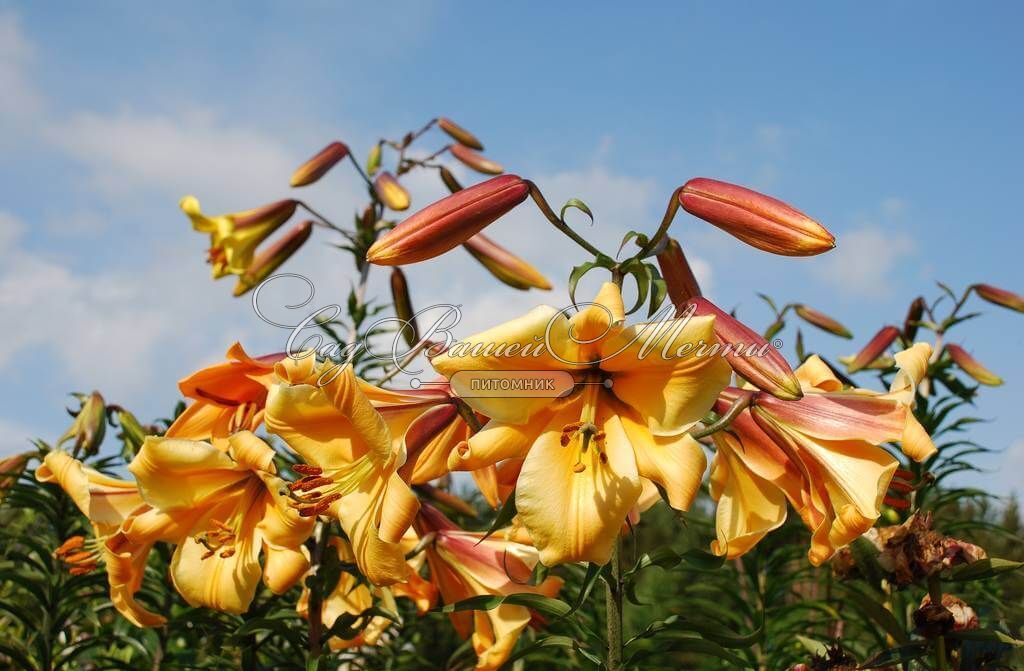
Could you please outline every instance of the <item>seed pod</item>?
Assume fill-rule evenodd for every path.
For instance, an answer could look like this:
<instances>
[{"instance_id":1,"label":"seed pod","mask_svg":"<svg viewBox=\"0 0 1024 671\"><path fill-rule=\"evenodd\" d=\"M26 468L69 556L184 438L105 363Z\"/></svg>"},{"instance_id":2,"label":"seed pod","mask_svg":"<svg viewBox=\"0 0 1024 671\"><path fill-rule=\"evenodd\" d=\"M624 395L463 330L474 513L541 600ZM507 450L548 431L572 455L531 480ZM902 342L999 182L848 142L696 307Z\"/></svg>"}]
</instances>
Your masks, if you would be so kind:
<instances>
[{"instance_id":1,"label":"seed pod","mask_svg":"<svg viewBox=\"0 0 1024 671\"><path fill-rule=\"evenodd\" d=\"M803 304L798 304L794 306L795 312L806 322L834 335L848 339L852 339L852 335L848 329L837 321L821 312Z\"/></svg>"},{"instance_id":2,"label":"seed pod","mask_svg":"<svg viewBox=\"0 0 1024 671\"><path fill-rule=\"evenodd\" d=\"M894 326L883 326L861 351L856 354L847 366L849 373L853 373L867 367L881 357L900 335L900 330Z\"/></svg>"},{"instance_id":3,"label":"seed pod","mask_svg":"<svg viewBox=\"0 0 1024 671\"><path fill-rule=\"evenodd\" d=\"M457 144L451 146L449 150L454 157L466 166L483 174L498 175L503 172L503 166L462 145Z\"/></svg>"},{"instance_id":4,"label":"seed pod","mask_svg":"<svg viewBox=\"0 0 1024 671\"><path fill-rule=\"evenodd\" d=\"M1020 312L1024 312L1024 296L986 284L978 284L973 287L978 296L991 303L1013 310Z\"/></svg>"},{"instance_id":5,"label":"seed pod","mask_svg":"<svg viewBox=\"0 0 1024 671\"><path fill-rule=\"evenodd\" d=\"M925 299L919 295L910 305L904 322L902 334L904 338L908 343L912 343L917 333L919 325L918 323L921 319L926 305Z\"/></svg>"},{"instance_id":6,"label":"seed pod","mask_svg":"<svg viewBox=\"0 0 1024 671\"><path fill-rule=\"evenodd\" d=\"M462 190L430 205L409 217L376 241L367 252L367 260L378 265L404 265L434 258L471 238L488 225L508 212L524 200L529 192L529 185L517 175L503 175Z\"/></svg>"},{"instance_id":7,"label":"seed pod","mask_svg":"<svg viewBox=\"0 0 1024 671\"><path fill-rule=\"evenodd\" d=\"M317 181L335 165L349 155L349 148L343 143L336 141L331 143L295 171L291 177L290 183L292 187L299 187L308 185Z\"/></svg>"},{"instance_id":8,"label":"seed pod","mask_svg":"<svg viewBox=\"0 0 1024 671\"><path fill-rule=\"evenodd\" d=\"M405 275L399 267L393 267L390 280L392 295L396 317L404 323L401 327L401 332L404 339L410 347L414 347L419 340L419 333L415 318L407 281Z\"/></svg>"},{"instance_id":9,"label":"seed pod","mask_svg":"<svg viewBox=\"0 0 1024 671\"><path fill-rule=\"evenodd\" d=\"M679 194L679 202L686 211L723 230L753 247L776 254L790 256L808 256L823 253L835 247L834 236L819 223L783 202L744 187L706 178L694 178L685 184Z\"/></svg>"},{"instance_id":10,"label":"seed pod","mask_svg":"<svg viewBox=\"0 0 1024 671\"><path fill-rule=\"evenodd\" d=\"M449 119L441 116L438 120L438 126L446 133L460 144L473 149L481 151L484 149L483 144L471 133Z\"/></svg>"},{"instance_id":11,"label":"seed pod","mask_svg":"<svg viewBox=\"0 0 1024 671\"><path fill-rule=\"evenodd\" d=\"M410 197L408 193L391 173L385 171L379 174L374 182L374 188L381 201L389 208L396 211L403 211L409 208L410 202Z\"/></svg>"},{"instance_id":12,"label":"seed pod","mask_svg":"<svg viewBox=\"0 0 1024 671\"><path fill-rule=\"evenodd\" d=\"M551 290L551 283L533 266L480 233L467 240L463 245L470 254L474 256L495 278L511 287L522 290L533 288L545 290Z\"/></svg>"},{"instance_id":13,"label":"seed pod","mask_svg":"<svg viewBox=\"0 0 1024 671\"><path fill-rule=\"evenodd\" d=\"M312 221L307 220L297 224L269 247L259 253L247 271L240 276L233 291L233 295L237 297L246 293L266 279L296 252L310 237L313 225Z\"/></svg>"},{"instance_id":14,"label":"seed pod","mask_svg":"<svg viewBox=\"0 0 1024 671\"><path fill-rule=\"evenodd\" d=\"M698 296L689 301L695 308L695 316L713 315L715 319L714 331L720 345L730 348L726 360L736 373L761 390L783 400L795 400L803 397L802 388L792 369L776 348L766 341L757 333L707 300Z\"/></svg>"},{"instance_id":15,"label":"seed pod","mask_svg":"<svg viewBox=\"0 0 1024 671\"><path fill-rule=\"evenodd\" d=\"M439 169L439 174L443 182L452 194L464 189L458 181L454 175L449 170L442 165Z\"/></svg>"},{"instance_id":16,"label":"seed pod","mask_svg":"<svg viewBox=\"0 0 1024 671\"><path fill-rule=\"evenodd\" d=\"M955 344L946 344L945 349L955 364L965 372L969 376L981 384L989 386L1000 386L1004 381L997 375L982 365L979 361L969 354L961 347Z\"/></svg>"},{"instance_id":17,"label":"seed pod","mask_svg":"<svg viewBox=\"0 0 1024 671\"><path fill-rule=\"evenodd\" d=\"M657 255L657 259L662 276L666 282L668 295L673 304L680 309L692 298L701 296L700 287L680 245L676 239L669 238L664 250Z\"/></svg>"}]
</instances>

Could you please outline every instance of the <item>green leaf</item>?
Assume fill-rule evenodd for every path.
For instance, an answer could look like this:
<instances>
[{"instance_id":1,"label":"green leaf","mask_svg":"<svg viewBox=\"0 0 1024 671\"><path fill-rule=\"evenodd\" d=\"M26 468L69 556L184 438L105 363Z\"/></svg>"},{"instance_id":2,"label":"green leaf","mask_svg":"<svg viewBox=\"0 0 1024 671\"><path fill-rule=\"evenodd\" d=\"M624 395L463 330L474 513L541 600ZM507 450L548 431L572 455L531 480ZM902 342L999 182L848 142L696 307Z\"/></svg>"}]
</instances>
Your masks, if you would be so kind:
<instances>
[{"instance_id":1,"label":"green leaf","mask_svg":"<svg viewBox=\"0 0 1024 671\"><path fill-rule=\"evenodd\" d=\"M828 651L828 646L824 643L802 635L797 634L795 637L810 654L822 656L826 655Z\"/></svg>"},{"instance_id":2,"label":"green leaf","mask_svg":"<svg viewBox=\"0 0 1024 671\"><path fill-rule=\"evenodd\" d=\"M875 623L898 643L902 645L910 642L909 636L904 628L891 612L887 609L873 597L864 594L852 588L845 589L846 599L853 605L867 618Z\"/></svg>"},{"instance_id":3,"label":"green leaf","mask_svg":"<svg viewBox=\"0 0 1024 671\"><path fill-rule=\"evenodd\" d=\"M596 262L586 262L575 267L571 270L568 282L568 293L574 307L576 306L575 293L578 282L590 271L600 265Z\"/></svg>"},{"instance_id":4,"label":"green leaf","mask_svg":"<svg viewBox=\"0 0 1024 671\"><path fill-rule=\"evenodd\" d=\"M1024 646L1024 640L1017 639L1001 631L988 629L975 629L948 633L945 637L961 640L970 641L993 642L1008 644L1014 647L1020 647Z\"/></svg>"},{"instance_id":5,"label":"green leaf","mask_svg":"<svg viewBox=\"0 0 1024 671\"><path fill-rule=\"evenodd\" d=\"M443 606L440 612L449 613L470 610L491 610L503 604L525 606L546 615L559 618L566 616L572 612L572 607L567 603L561 600L530 593L518 593L505 596L499 596L481 595Z\"/></svg>"},{"instance_id":6,"label":"green leaf","mask_svg":"<svg viewBox=\"0 0 1024 671\"><path fill-rule=\"evenodd\" d=\"M917 659L925 655L928 651L929 647L927 643L919 642L888 649L880 652L874 655L857 668L866 669L885 668L900 664Z\"/></svg>"},{"instance_id":7,"label":"green leaf","mask_svg":"<svg viewBox=\"0 0 1024 671\"><path fill-rule=\"evenodd\" d=\"M565 214L568 209L572 208L577 209L584 213L589 217L592 226L594 221L594 216L590 209L582 200L575 198L570 198L562 207L560 211L559 217L564 224L565 222Z\"/></svg>"},{"instance_id":8,"label":"green leaf","mask_svg":"<svg viewBox=\"0 0 1024 671\"><path fill-rule=\"evenodd\" d=\"M510 668L515 661L544 648L555 647L574 648L578 645L576 641L569 636L551 635L539 639L517 651L508 658L501 668Z\"/></svg>"},{"instance_id":9,"label":"green leaf","mask_svg":"<svg viewBox=\"0 0 1024 671\"><path fill-rule=\"evenodd\" d=\"M663 639L657 643L656 649L646 650L640 650L630 656L626 663L627 667L633 666L639 660L656 653L661 654L668 652L691 652L708 654L728 662L739 668L752 668L752 664L748 661L727 650L718 644L708 640L697 638L681 638Z\"/></svg>"},{"instance_id":10,"label":"green leaf","mask_svg":"<svg viewBox=\"0 0 1024 671\"><path fill-rule=\"evenodd\" d=\"M1024 566L1024 562L1010 560L998 558L989 558L956 567L944 580L961 582L991 578L1006 572L1017 570Z\"/></svg>"},{"instance_id":11,"label":"green leaf","mask_svg":"<svg viewBox=\"0 0 1024 671\"><path fill-rule=\"evenodd\" d=\"M496 531L504 527L509 525L517 513L515 498L515 489L509 495L498 512L491 525L477 544L486 539Z\"/></svg>"}]
</instances>

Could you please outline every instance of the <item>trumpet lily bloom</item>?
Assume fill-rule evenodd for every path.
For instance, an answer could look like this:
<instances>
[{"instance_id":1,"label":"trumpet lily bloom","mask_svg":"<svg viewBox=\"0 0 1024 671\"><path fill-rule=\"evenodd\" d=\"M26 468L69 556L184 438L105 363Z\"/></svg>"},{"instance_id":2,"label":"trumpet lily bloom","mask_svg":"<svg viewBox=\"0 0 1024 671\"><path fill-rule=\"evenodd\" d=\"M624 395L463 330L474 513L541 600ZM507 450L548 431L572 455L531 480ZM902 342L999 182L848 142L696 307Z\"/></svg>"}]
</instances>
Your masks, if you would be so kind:
<instances>
[{"instance_id":1,"label":"trumpet lily bloom","mask_svg":"<svg viewBox=\"0 0 1024 671\"><path fill-rule=\"evenodd\" d=\"M712 464L711 493L717 503L717 540L711 545L714 552L734 558L750 550L762 537L785 520L787 499L813 533L808 559L817 566L873 526L898 461L879 445L900 440L905 453L918 461L927 458L936 448L911 412L915 384L924 376L931 347L920 343L896 355L900 369L889 393L881 394L864 390L843 390L842 384L819 358L814 355L795 371L806 395L799 401L781 401L763 393L756 393L751 409L741 413L727 430L712 435L718 452ZM723 413L734 399L751 391L727 389L715 408Z\"/></svg>"},{"instance_id":2,"label":"trumpet lily bloom","mask_svg":"<svg viewBox=\"0 0 1024 671\"><path fill-rule=\"evenodd\" d=\"M301 546L312 532L315 520L301 515L288 495L287 484L276 475L273 449L250 432L238 432L228 438L226 452L206 442L169 438L148 437L128 469L135 475L144 500L167 516L180 519L180 530L170 568L173 584L190 605L239 614L247 611L261 578L274 593L283 593L300 579L310 564ZM127 528L124 533L129 543L145 536L145 530ZM259 555L265 558L261 569Z\"/></svg>"},{"instance_id":3,"label":"trumpet lily bloom","mask_svg":"<svg viewBox=\"0 0 1024 671\"><path fill-rule=\"evenodd\" d=\"M82 536L71 536L54 554L67 565L72 576L94 571L102 564L106 568L112 601L116 609L127 619L139 627L159 626L165 622L165 618L146 609L134 599L134 595L140 588L146 561L155 539L128 548L123 545L120 530L123 525L132 523L139 517L150 522L155 512L143 501L136 484L105 475L86 466L63 451L55 450L46 455L35 473L39 482L55 482L66 492L93 527L93 537L87 539Z\"/></svg>"},{"instance_id":4,"label":"trumpet lily bloom","mask_svg":"<svg viewBox=\"0 0 1024 671\"><path fill-rule=\"evenodd\" d=\"M300 358L286 358L277 364L276 373L280 380L269 392L265 419L268 430L282 438L307 464L293 469L307 476L292 485L296 497L306 505L303 514L316 516L322 514L338 519L350 540L360 572L375 585L387 585L405 580L408 573L400 540L412 522L420 503L397 471L405 462L405 450L394 440L385 420L371 403L350 366L339 366L331 362L318 363L310 352Z\"/></svg>"},{"instance_id":5,"label":"trumpet lily bloom","mask_svg":"<svg viewBox=\"0 0 1024 671\"><path fill-rule=\"evenodd\" d=\"M241 275L250 267L257 247L293 215L298 204L296 200L284 200L242 212L213 216L208 216L202 213L199 202L193 195L182 197L179 206L191 221L195 231L209 234L211 242L209 253L213 279L218 279L229 274Z\"/></svg>"},{"instance_id":6,"label":"trumpet lily bloom","mask_svg":"<svg viewBox=\"0 0 1024 671\"><path fill-rule=\"evenodd\" d=\"M262 424L268 389L276 380L273 370L275 362L284 357L283 353L254 357L249 356L239 343L235 342L227 351L226 361L202 369L179 381L181 394L194 400L166 431L166 437L218 442L238 431L254 431Z\"/></svg>"},{"instance_id":7,"label":"trumpet lily bloom","mask_svg":"<svg viewBox=\"0 0 1024 671\"><path fill-rule=\"evenodd\" d=\"M616 284L605 283L594 302L570 318L548 306L540 306L524 316L459 342L432 360L434 368L449 378L466 403L492 419L448 459L451 470L472 470L510 459L523 460L516 487L517 511L546 565L575 561L607 562L619 530L640 496L643 477L661 486L673 508L686 509L699 487L706 461L700 446L685 431L704 416L730 378L730 368L719 356L700 356L700 345L715 346L714 317L706 316L625 327L622 296ZM521 371L525 369L542 375L556 372L572 374L576 384L569 394L560 398L480 397L451 377L461 371Z\"/></svg>"},{"instance_id":8,"label":"trumpet lily bloom","mask_svg":"<svg viewBox=\"0 0 1024 671\"><path fill-rule=\"evenodd\" d=\"M444 603L450 604L480 595L502 596L519 593L529 593L555 597L563 584L561 578L550 576L537 586L530 585L528 581L539 559L537 550L526 543L524 538L511 530L498 531L484 539L482 533L462 530L431 506L425 504L415 526L421 535L433 534L433 540L425 548L430 577ZM476 669L480 671L496 670L508 659L520 635L532 619L529 609L523 606L504 604L487 611L460 611L449 614L453 624L461 638L472 638L472 645L478 657Z\"/></svg>"}]
</instances>

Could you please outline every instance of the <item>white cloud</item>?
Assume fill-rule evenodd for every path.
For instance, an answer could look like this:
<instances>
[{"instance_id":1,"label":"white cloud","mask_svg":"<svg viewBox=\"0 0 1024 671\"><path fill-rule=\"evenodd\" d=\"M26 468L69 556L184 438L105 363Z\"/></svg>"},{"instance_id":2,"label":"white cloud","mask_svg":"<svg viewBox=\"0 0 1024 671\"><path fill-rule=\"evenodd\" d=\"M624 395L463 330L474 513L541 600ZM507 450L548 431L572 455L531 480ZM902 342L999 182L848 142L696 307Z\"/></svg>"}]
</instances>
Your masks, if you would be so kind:
<instances>
[{"instance_id":1,"label":"white cloud","mask_svg":"<svg viewBox=\"0 0 1024 671\"><path fill-rule=\"evenodd\" d=\"M20 422L0 417L0 458L18 453L32 450L31 440L38 437L46 437L36 429Z\"/></svg>"},{"instance_id":2,"label":"white cloud","mask_svg":"<svg viewBox=\"0 0 1024 671\"><path fill-rule=\"evenodd\" d=\"M903 260L916 251L915 241L907 234L884 231L878 227L870 224L837 236L837 246L835 250L815 261L814 272L818 277L845 295L866 298L883 297L891 290L894 272Z\"/></svg>"},{"instance_id":3,"label":"white cloud","mask_svg":"<svg viewBox=\"0 0 1024 671\"><path fill-rule=\"evenodd\" d=\"M12 12L0 13L0 89L3 93L3 100L0 105L0 141L7 142L15 139L25 124L29 122L44 109L43 98L30 81L28 70L34 60L35 52L34 46L23 34L19 20Z\"/></svg>"}]
</instances>

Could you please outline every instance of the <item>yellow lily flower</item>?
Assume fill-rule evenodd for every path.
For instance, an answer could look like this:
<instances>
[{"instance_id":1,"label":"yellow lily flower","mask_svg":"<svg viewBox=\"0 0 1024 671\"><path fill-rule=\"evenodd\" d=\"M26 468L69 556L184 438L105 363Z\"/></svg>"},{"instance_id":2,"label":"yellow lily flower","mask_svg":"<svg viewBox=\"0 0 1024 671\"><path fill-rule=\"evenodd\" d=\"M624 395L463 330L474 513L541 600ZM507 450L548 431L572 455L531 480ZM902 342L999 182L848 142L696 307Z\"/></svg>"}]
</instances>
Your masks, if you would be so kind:
<instances>
[{"instance_id":1,"label":"yellow lily flower","mask_svg":"<svg viewBox=\"0 0 1024 671\"><path fill-rule=\"evenodd\" d=\"M298 202L294 200L283 200L246 211L209 217L202 213L199 202L193 195L182 197L178 207L191 219L194 230L210 235L209 263L213 266L212 275L215 280L229 274L241 275L249 268L258 245L294 215Z\"/></svg>"},{"instance_id":2,"label":"yellow lily flower","mask_svg":"<svg viewBox=\"0 0 1024 671\"><path fill-rule=\"evenodd\" d=\"M404 448L393 440L388 425L366 396L350 365L340 366L331 362L318 363L311 352L298 359L288 357L277 364L276 373L281 381L270 389L265 418L267 429L282 438L307 464L294 470L307 476L294 484L295 495L306 504L305 514L325 514L338 519L352 544L357 564L365 577L375 585L386 585L405 580L408 573L400 540L415 516L419 503L412 491L396 472L405 461Z\"/></svg>"},{"instance_id":3,"label":"yellow lily flower","mask_svg":"<svg viewBox=\"0 0 1024 671\"><path fill-rule=\"evenodd\" d=\"M121 542L120 529L142 517L141 525L154 521L155 513L144 501L135 483L108 476L86 466L63 451L55 450L46 455L35 473L39 482L55 482L68 494L93 526L93 537L73 536L54 552L55 556L64 562L73 576L88 573L104 565L107 572L112 602L119 612L136 626L143 627L164 625L165 618L146 609L133 598L140 588L146 562L155 538L128 548Z\"/></svg>"},{"instance_id":4,"label":"yellow lily flower","mask_svg":"<svg viewBox=\"0 0 1024 671\"><path fill-rule=\"evenodd\" d=\"M685 431L704 416L730 378L730 366L718 356L698 356L698 344L715 345L714 318L709 316L625 327L622 297L616 284L605 283L594 302L570 318L551 307L539 306L524 316L459 342L432 360L434 368L450 379L461 371L558 371L571 373L576 383L572 392L563 398L483 398L453 382L456 391L472 407L492 419L448 458L451 470L472 470L513 458L524 460L515 490L518 513L546 565L576 561L607 562L621 525L640 497L643 478L655 482L666 492L671 506L686 510L698 490L706 462L702 449ZM528 353L523 356L501 355L509 351Z\"/></svg>"},{"instance_id":5,"label":"yellow lily flower","mask_svg":"<svg viewBox=\"0 0 1024 671\"><path fill-rule=\"evenodd\" d=\"M275 362L286 356L282 353L250 358L239 342L234 342L226 353L226 361L202 369L178 381L181 394L194 400L166 431L165 437L210 441L218 443L237 431L254 431L262 424L268 389L277 380L273 372Z\"/></svg>"},{"instance_id":6,"label":"yellow lily flower","mask_svg":"<svg viewBox=\"0 0 1024 671\"><path fill-rule=\"evenodd\" d=\"M712 435L718 452L712 464L711 492L718 505L716 516L717 538L711 550L731 558L741 556L785 520L787 499L813 533L808 559L817 566L874 525L887 489L899 462L879 445L900 440L905 454L921 461L936 450L911 411L915 387L925 373L931 347L922 343L896 355L901 367L888 394L859 389L843 390L843 385L820 359L814 355L795 371L805 395L798 401L782 401L758 392L750 410L742 412L727 430ZM727 388L715 408L723 413L735 398L750 391Z\"/></svg>"},{"instance_id":7,"label":"yellow lily flower","mask_svg":"<svg viewBox=\"0 0 1024 671\"><path fill-rule=\"evenodd\" d=\"M205 442L168 438L148 437L129 468L136 478L143 498L162 513L182 520L170 571L174 585L189 604L238 614L247 611L261 578L274 593L283 593L299 580L310 565L301 545L312 532L316 519L302 516L289 499L286 482L277 477L273 449L249 431L231 435L225 452ZM146 535L144 530L125 529L126 539L133 542ZM261 552L265 558L262 569L259 560Z\"/></svg>"},{"instance_id":8,"label":"yellow lily flower","mask_svg":"<svg viewBox=\"0 0 1024 671\"><path fill-rule=\"evenodd\" d=\"M480 595L506 595L520 593L529 593L555 597L564 583L559 577L549 576L540 585L532 586L527 582L540 558L536 549L511 530L498 531L484 540L482 533L462 530L431 506L425 504L416 522L417 532L423 535L433 534L433 540L424 548L431 580L444 602L450 604ZM464 611L451 613L450 617L461 638L470 638L478 659L475 668L480 671L499 669L510 656L520 635L532 619L530 610L524 606L504 604L487 611Z\"/></svg>"}]
</instances>

